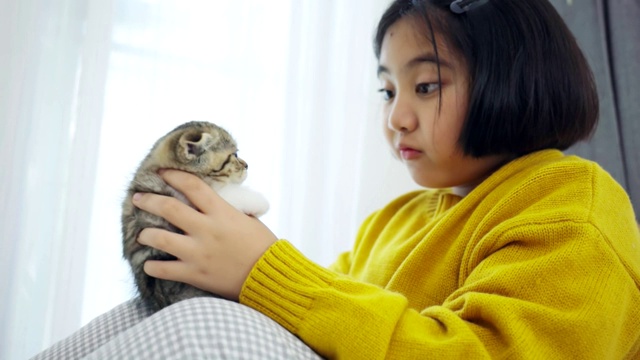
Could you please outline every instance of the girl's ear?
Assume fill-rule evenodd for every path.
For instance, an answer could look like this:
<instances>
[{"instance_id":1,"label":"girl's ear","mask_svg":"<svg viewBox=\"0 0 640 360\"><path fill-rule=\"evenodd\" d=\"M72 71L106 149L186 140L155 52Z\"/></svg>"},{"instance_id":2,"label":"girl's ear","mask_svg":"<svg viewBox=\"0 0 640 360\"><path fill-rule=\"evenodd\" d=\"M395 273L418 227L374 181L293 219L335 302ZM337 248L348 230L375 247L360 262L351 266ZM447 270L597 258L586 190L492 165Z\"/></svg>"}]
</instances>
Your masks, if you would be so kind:
<instances>
[{"instance_id":1,"label":"girl's ear","mask_svg":"<svg viewBox=\"0 0 640 360\"><path fill-rule=\"evenodd\" d=\"M186 163L194 160L204 153L206 151L214 144L216 140L210 133L199 131L195 132L189 132L182 135L179 139L177 146L177 158L181 161Z\"/></svg>"}]
</instances>

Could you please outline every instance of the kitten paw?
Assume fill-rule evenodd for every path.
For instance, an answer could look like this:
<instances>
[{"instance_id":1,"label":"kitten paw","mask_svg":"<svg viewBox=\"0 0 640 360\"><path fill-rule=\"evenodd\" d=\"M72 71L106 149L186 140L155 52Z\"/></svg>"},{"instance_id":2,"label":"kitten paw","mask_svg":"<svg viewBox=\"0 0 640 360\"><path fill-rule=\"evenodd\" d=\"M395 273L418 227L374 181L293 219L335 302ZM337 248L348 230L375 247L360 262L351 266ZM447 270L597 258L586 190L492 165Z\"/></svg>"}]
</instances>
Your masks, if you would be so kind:
<instances>
[{"instance_id":1,"label":"kitten paw","mask_svg":"<svg viewBox=\"0 0 640 360\"><path fill-rule=\"evenodd\" d=\"M263 195L247 187L233 184L229 184L218 190L219 195L230 204L247 215L252 216L257 218L265 214L269 208L269 203Z\"/></svg>"}]
</instances>

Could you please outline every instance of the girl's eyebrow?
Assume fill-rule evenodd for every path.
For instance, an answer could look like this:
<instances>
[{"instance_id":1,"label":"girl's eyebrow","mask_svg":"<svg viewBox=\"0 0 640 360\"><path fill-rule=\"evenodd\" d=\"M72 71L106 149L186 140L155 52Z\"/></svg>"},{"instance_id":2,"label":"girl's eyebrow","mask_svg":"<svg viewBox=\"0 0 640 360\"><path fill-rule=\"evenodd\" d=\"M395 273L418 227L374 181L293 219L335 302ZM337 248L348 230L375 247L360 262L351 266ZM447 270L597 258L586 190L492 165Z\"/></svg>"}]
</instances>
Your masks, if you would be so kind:
<instances>
[{"instance_id":1,"label":"girl's eyebrow","mask_svg":"<svg viewBox=\"0 0 640 360\"><path fill-rule=\"evenodd\" d=\"M405 70L409 70L423 63L432 63L437 66L438 64L445 67L450 68L452 67L449 62L442 58L441 55L438 59L434 54L428 54L420 55L409 61L404 67ZM389 69L383 65L379 65L377 70L377 74L378 78L383 72L389 74Z\"/></svg>"}]
</instances>

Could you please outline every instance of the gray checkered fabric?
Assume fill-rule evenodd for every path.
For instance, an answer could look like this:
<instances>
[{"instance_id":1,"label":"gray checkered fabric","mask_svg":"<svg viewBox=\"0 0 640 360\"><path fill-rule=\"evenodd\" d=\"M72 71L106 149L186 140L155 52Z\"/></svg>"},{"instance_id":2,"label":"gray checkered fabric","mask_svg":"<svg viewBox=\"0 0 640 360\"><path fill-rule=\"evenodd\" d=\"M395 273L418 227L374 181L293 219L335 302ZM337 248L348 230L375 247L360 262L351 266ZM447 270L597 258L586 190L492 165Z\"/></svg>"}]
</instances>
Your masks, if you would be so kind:
<instances>
[{"instance_id":1,"label":"gray checkered fabric","mask_svg":"<svg viewBox=\"0 0 640 360\"><path fill-rule=\"evenodd\" d=\"M54 359L81 359L92 360L115 359L293 359L306 359L313 360L322 359L300 340L268 317L248 307L229 301L212 298L196 298L177 303L154 314L142 304L135 300L127 302L100 316L72 335L34 357L33 360Z\"/></svg>"}]
</instances>

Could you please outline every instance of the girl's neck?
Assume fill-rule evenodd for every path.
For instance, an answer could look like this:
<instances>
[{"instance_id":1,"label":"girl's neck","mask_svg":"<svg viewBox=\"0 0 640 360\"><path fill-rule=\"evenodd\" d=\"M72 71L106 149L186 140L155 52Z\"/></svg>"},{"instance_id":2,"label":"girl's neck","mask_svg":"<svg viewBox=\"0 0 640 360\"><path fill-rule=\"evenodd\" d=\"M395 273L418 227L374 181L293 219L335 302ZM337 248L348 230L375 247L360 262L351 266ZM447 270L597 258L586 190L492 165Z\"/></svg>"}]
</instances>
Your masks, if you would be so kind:
<instances>
[{"instance_id":1,"label":"girl's neck","mask_svg":"<svg viewBox=\"0 0 640 360\"><path fill-rule=\"evenodd\" d=\"M461 197L465 197L467 195L472 191L485 180L504 165L516 158L516 156L505 156L495 167L484 176L474 181L474 182L463 185L457 186L452 187L451 190L453 194Z\"/></svg>"},{"instance_id":2,"label":"girl's neck","mask_svg":"<svg viewBox=\"0 0 640 360\"><path fill-rule=\"evenodd\" d=\"M472 191L479 183L475 183L477 184L471 185L458 186L451 188L453 194L460 197L464 197Z\"/></svg>"}]
</instances>

